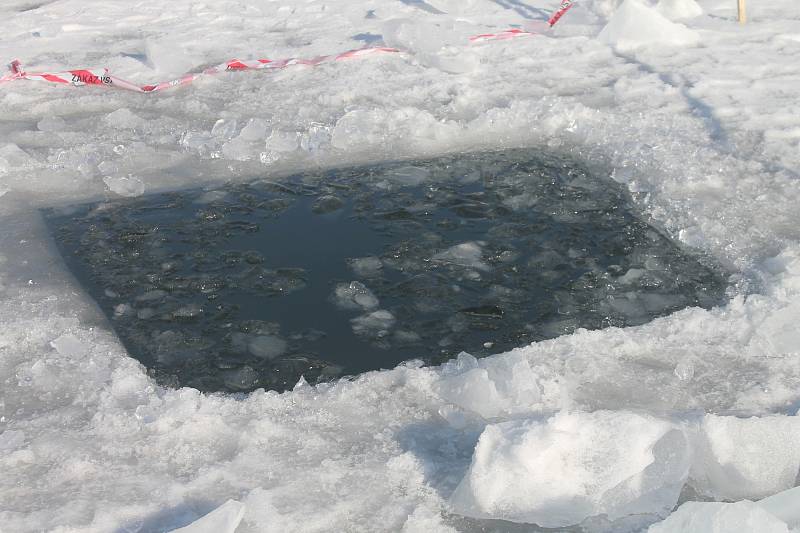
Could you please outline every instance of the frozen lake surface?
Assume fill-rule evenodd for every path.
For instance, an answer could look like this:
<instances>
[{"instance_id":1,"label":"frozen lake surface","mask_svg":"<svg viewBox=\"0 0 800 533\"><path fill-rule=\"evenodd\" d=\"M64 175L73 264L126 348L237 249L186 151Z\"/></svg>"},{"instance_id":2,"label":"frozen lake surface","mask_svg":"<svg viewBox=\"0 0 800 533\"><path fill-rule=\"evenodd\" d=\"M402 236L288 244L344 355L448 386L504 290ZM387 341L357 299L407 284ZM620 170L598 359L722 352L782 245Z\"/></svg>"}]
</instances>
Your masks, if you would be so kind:
<instances>
[{"instance_id":1,"label":"frozen lake surface","mask_svg":"<svg viewBox=\"0 0 800 533\"><path fill-rule=\"evenodd\" d=\"M279 181L265 180L213 189L187 190L50 211L50 222L70 267L98 301L128 349L165 385L194 387L206 391L292 388L302 376L312 382L394 366L411 358L438 365L464 351L480 357L585 328L638 325L688 306L710 307L723 301L725 274L705 256L692 256L637 216L628 192L610 179L593 176L573 159L525 149L462 155L303 174Z\"/></svg>"},{"instance_id":2,"label":"frozen lake surface","mask_svg":"<svg viewBox=\"0 0 800 533\"><path fill-rule=\"evenodd\" d=\"M536 531L538 527L595 533L797 532L800 527L800 330L800 112L800 2L748 2L748 24L739 25L733 0L581 0L552 30L507 40L470 42L470 37L514 28L542 30L540 21L558 7L559 0L424 0L139 1L105 0L5 0L0 6L5 24L0 49L4 64L18 57L30 72L102 67L139 85L174 78L231 60L314 58L370 44L403 51L281 70L221 73L174 90L149 95L21 80L0 85L0 524L4 532L147 533L173 530L256 533ZM479 201L469 195L504 190L419 171L438 157L524 148L530 161L549 151L583 163L603 186L561 201L575 208L544 220L556 187L540 198L520 187L505 197ZM616 184L630 195L613 214L630 213L635 247L610 263L602 262L624 238L615 223L605 242L579 231L560 240L553 236L616 195ZM69 271L42 214L67 216L75 219L72 245L103 268ZM282 234L295 250L342 251L323 271L290 257L272 258L259 242L291 224L298 224ZM669 284L705 264L704 253L730 274L721 304L708 308L696 288L714 289L714 282ZM301 326L258 313L316 294ZM522 237L493 228L513 223L474 214L503 208L522 225L554 228ZM319 349L334 344L337 330L370 357L358 363ZM435 360L462 348L470 351L435 367L408 360L388 370L358 373L360 368L389 366L390 355ZM124 231L142 255L121 266L112 236ZM243 306L238 288L210 283L217 278L260 284L258 296ZM385 288L419 278L426 297L396 296ZM414 326L425 318L416 299L441 304L428 329ZM252 183L289 177L296 196ZM358 186L325 188L346 180L338 169L363 169ZM263 372L294 358L283 382L265 380ZM580 328L576 318L601 321L607 315L626 327ZM678 249L700 255L662 267L660 259ZM509 324L486 341L472 324ZM345 251L334 233L345 227L360 237ZM433 184L467 207L424 196ZM216 305L238 306L237 315L212 322ZM301 371L309 377L286 392L248 388L288 386ZM438 227L438 218L465 222L467 231ZM227 369L213 363L224 347L235 364ZM564 275L561 288L542 284L550 271ZM556 262L528 266L538 248ZM203 235L179 244L180 226ZM469 326L458 334L447 333L451 317ZM639 216L680 248L635 223ZM182 376L186 354L203 356ZM338 321L339 328L321 328L319 316ZM541 309L539 317L519 316L518 309ZM194 291L180 282L209 280ZM508 265L529 270L514 280ZM205 390L175 386L193 379ZM558 317L546 314L558 295ZM174 202L180 209L145 209ZM218 380L200 384L207 369ZM360 197L369 208L356 218Z\"/></svg>"}]
</instances>

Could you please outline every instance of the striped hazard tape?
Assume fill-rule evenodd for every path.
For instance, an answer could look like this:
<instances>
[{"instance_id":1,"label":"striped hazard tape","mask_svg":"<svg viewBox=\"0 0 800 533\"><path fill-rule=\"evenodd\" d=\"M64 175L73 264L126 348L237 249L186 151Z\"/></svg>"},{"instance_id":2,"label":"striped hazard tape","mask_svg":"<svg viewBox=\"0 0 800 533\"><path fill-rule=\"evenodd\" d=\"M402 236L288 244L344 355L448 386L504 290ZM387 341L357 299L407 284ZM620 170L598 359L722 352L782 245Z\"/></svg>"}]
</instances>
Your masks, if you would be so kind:
<instances>
[{"instance_id":1,"label":"striped hazard tape","mask_svg":"<svg viewBox=\"0 0 800 533\"><path fill-rule=\"evenodd\" d=\"M234 59L196 73L189 73L175 79L154 84L141 85L116 77L106 68L82 69L69 70L61 72L26 72L19 60L12 61L8 73L0 78L0 83L21 80L37 80L77 87L84 86L99 86L127 90L142 93L152 93L189 84L202 77L233 71L256 70L280 70L294 66L314 66L324 63L377 54L392 54L401 53L400 49L387 47L368 47L331 55L321 56L310 59L295 58L279 60L264 59L246 60ZM472 36L469 40L473 43L496 40L507 40L522 36L537 35L537 32L513 28L497 33L489 33ZM559 8L548 21L548 27L553 27L574 4L574 0L562 0Z\"/></svg>"}]
</instances>

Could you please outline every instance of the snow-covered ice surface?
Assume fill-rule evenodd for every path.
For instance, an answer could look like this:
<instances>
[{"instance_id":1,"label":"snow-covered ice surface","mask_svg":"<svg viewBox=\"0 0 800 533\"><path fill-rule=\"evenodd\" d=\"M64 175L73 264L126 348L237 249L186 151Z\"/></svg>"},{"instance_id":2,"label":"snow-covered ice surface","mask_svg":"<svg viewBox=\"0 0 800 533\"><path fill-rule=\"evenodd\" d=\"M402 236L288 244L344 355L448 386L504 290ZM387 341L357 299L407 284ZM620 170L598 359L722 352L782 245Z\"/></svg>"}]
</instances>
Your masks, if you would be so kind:
<instances>
[{"instance_id":1,"label":"snow-covered ice surface","mask_svg":"<svg viewBox=\"0 0 800 533\"><path fill-rule=\"evenodd\" d=\"M386 40L407 50L405 55L386 55L272 73L231 73L155 96L20 81L0 87L0 530L5 531L163 531L189 525L232 498L245 506L237 531L438 531L521 530L505 520L581 521L586 530L644 531L682 499L758 499L795 485L800 444L795 416L800 403L800 228L797 206L800 199L800 6L795 1L750 2L749 25L739 27L731 0L698 0L704 14L690 18L692 6L629 0L615 22L616 0L580 1L551 34L469 46L467 36L543 20L557 2L496 0L211 2L171 1L6 0L0 7L4 22L0 58L21 58L31 70L107 66L120 77L142 82L167 78L233 57L308 57ZM740 274L728 305L712 310L687 309L637 328L582 331L477 361L465 356L440 368L405 366L315 388L301 382L293 392L227 396L158 388L124 351L94 305L63 268L37 209L79 201L339 165L508 146L538 147L577 156L630 188L654 223L688 246L704 249ZM784 531L799 527L789 492L771 504L688 504L651 531L721 531L733 521L756 531ZM566 439L558 431L570 418L597 433L595 438ZM690 464L662 462L663 448L686 444ZM539 441L570 475L558 477L537 451ZM216 515L227 528L237 517L228 507ZM564 515L562 494L581 502ZM639 32L640 26L658 29L660 40ZM465 501L504 503L464 509ZM502 491L512 479L527 490Z\"/></svg>"}]
</instances>

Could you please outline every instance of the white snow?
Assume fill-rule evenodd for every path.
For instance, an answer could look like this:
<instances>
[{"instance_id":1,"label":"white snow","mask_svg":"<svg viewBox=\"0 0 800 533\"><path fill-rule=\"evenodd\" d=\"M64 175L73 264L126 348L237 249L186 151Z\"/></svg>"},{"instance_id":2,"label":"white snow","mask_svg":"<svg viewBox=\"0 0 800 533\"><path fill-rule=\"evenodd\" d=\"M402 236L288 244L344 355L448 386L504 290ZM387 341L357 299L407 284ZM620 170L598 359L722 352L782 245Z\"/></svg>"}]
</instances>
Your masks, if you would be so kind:
<instances>
[{"instance_id":1,"label":"white snow","mask_svg":"<svg viewBox=\"0 0 800 533\"><path fill-rule=\"evenodd\" d=\"M703 10L695 0L659 0L656 6L657 10L666 17L671 20L691 18L699 16L703 14Z\"/></svg>"},{"instance_id":2,"label":"white snow","mask_svg":"<svg viewBox=\"0 0 800 533\"><path fill-rule=\"evenodd\" d=\"M489 0L220 2L91 0L7 0L0 5L4 26L0 58L21 58L29 70L108 66L119 77L150 83L236 57L312 57L358 47L373 36L406 46L406 52L268 72L231 72L162 94L148 95L20 81L0 85L0 434L0 527L5 531L164 531L185 526L232 499L247 505L236 533L303 531L460 531L471 528L449 513L569 523L598 512L655 512L673 498L678 469L665 469L664 483L644 472L663 463L656 449L666 427L680 427L692 452L685 497L756 500L797 483L796 413L800 404L800 340L794 326L800 319L800 110L800 5L795 1L748 2L749 24L739 26L733 0L697 0L704 13L693 16L693 2L586 0L576 5L551 32L511 40L468 44L469 35L537 24L558 1L493 2ZM732 271L730 301L715 310L687 309L636 328L576 332L480 360L465 355L437 369L413 364L316 387L301 383L291 392L224 396L160 388L129 355L57 255L38 210L128 194L284 176L288 173L511 146L565 152L634 191L638 208L663 232L725 264ZM758 533L798 528L796 493L790 490L754 503L686 503L652 531L692 531L750 523ZM474 460L493 479L520 482L520 493L469 485L452 498ZM375 309L353 323L367 334L393 337L394 319ZM518 480L511 474L539 461L538 449L575 459L565 466L537 465L537 476ZM655 491L611 498L614 486L627 487L611 464ZM565 433L582 437L558 447L538 440L566 438L553 430L561 419L587 422ZM565 517L555 512L556 494L574 495L584 506ZM449 255L448 261L487 262L474 248ZM399 182L416 183L428 179L411 164ZM253 344L275 354L278 337ZM599 456L596 471L575 455ZM614 440L611 420L629 433ZM507 501L507 510L481 502Z\"/></svg>"},{"instance_id":3,"label":"white snow","mask_svg":"<svg viewBox=\"0 0 800 533\"><path fill-rule=\"evenodd\" d=\"M221 506L187 526L174 530L173 533L234 533L242 519L245 513L246 506L239 502L233 500L229 500Z\"/></svg>"},{"instance_id":4,"label":"white snow","mask_svg":"<svg viewBox=\"0 0 800 533\"><path fill-rule=\"evenodd\" d=\"M701 425L701 443L698 447L698 471L693 473L696 488L719 500L758 499L793 487L800 471L800 417L772 416L757 418L740 418L725 416L706 415Z\"/></svg>"}]
</instances>

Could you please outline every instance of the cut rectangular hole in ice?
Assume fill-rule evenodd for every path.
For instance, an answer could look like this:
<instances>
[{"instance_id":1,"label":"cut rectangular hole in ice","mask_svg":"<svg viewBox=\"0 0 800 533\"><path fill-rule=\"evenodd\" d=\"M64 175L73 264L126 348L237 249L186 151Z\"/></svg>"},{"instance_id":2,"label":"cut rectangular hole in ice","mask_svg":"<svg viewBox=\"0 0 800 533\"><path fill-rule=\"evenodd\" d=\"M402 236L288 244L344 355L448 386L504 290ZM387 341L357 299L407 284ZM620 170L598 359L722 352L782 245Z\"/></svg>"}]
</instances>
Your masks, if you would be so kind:
<instances>
[{"instance_id":1,"label":"cut rectangular hole in ice","mask_svg":"<svg viewBox=\"0 0 800 533\"><path fill-rule=\"evenodd\" d=\"M591 175L578 161L528 150L452 155L428 160L324 171L209 190L188 190L116 200L48 211L48 219L67 264L102 308L128 350L165 386L192 386L204 391L247 391L261 387L277 390L291 388L302 375L311 383L386 367L414 358L434 365L465 351L480 357L585 328L638 325L688 306L712 307L724 299L727 275L707 257L687 252L644 221L621 186L608 179Z\"/></svg>"}]
</instances>

